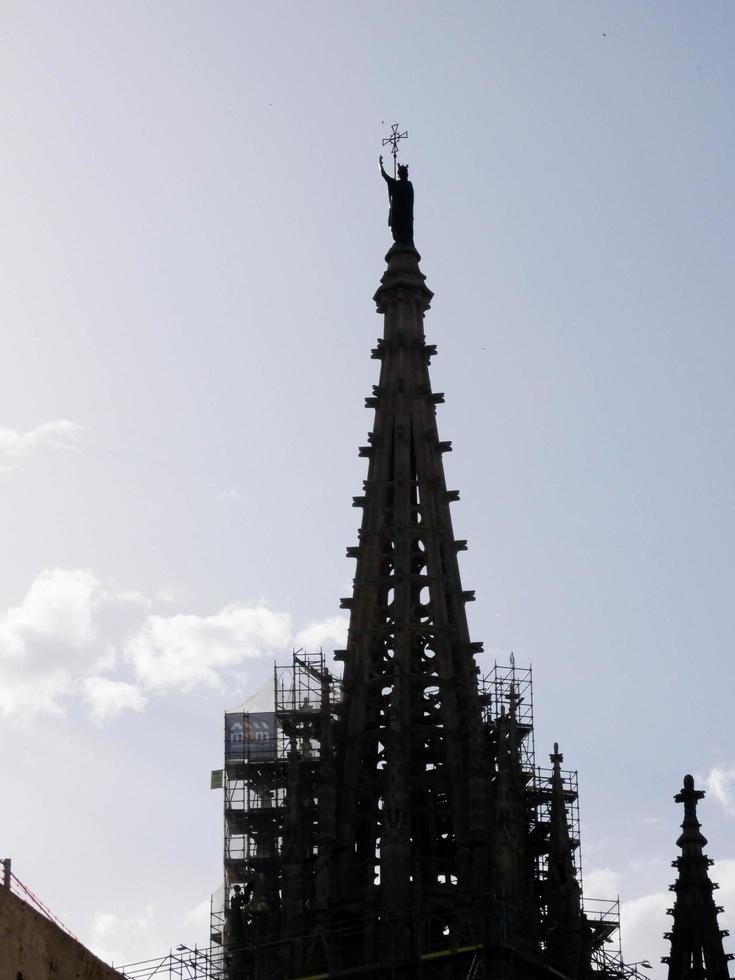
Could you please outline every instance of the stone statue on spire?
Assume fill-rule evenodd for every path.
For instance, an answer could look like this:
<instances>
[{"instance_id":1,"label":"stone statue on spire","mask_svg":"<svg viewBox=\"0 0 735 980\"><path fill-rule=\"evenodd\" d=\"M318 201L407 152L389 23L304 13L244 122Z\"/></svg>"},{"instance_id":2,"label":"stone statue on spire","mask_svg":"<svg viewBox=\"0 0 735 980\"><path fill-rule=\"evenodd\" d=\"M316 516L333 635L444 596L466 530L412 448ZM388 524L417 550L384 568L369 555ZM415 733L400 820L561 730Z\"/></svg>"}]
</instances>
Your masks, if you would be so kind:
<instances>
[{"instance_id":1,"label":"stone statue on spire","mask_svg":"<svg viewBox=\"0 0 735 980\"><path fill-rule=\"evenodd\" d=\"M383 140L383 144L391 143L394 162L394 177L390 176L384 169L382 154L380 158L380 171L388 186L389 202L389 213L388 222L396 245L405 245L413 247L413 207L414 197L412 184L408 179L408 168L405 164L397 165L397 150L398 140L407 137L407 133L398 133L398 124L393 124L391 136Z\"/></svg>"}]
</instances>

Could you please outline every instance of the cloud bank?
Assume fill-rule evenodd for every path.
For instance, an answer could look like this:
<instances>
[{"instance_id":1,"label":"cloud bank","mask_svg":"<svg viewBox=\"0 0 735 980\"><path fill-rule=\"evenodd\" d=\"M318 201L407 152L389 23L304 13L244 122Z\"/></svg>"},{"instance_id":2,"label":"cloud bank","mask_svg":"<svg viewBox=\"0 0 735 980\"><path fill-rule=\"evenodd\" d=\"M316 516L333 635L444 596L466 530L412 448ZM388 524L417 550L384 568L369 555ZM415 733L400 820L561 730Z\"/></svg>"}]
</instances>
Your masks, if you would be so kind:
<instances>
[{"instance_id":1,"label":"cloud bank","mask_svg":"<svg viewBox=\"0 0 735 980\"><path fill-rule=\"evenodd\" d=\"M722 766L712 768L706 776L700 779L711 799L715 800L722 810L729 816L735 816L735 768Z\"/></svg>"},{"instance_id":2,"label":"cloud bank","mask_svg":"<svg viewBox=\"0 0 735 980\"><path fill-rule=\"evenodd\" d=\"M263 600L252 603L231 603L208 615L172 611L171 596L149 596L103 583L91 570L56 568L41 570L20 603L0 613L0 719L29 719L39 715L62 715L75 700L84 704L93 723L101 724L131 712L142 712L154 696L191 693L201 689L219 692L242 683L244 665L257 658L281 656L295 646L311 650L334 647L345 643L347 620L343 615L312 621L294 633L291 614L273 609Z\"/></svg>"},{"instance_id":3,"label":"cloud bank","mask_svg":"<svg viewBox=\"0 0 735 980\"><path fill-rule=\"evenodd\" d=\"M62 711L62 699L73 690L78 678L86 673L96 671L110 662L113 652L109 644L98 637L94 622L94 601L101 585L91 572L83 570L51 569L39 573L20 604L0 615L0 717L14 715L57 714Z\"/></svg>"},{"instance_id":4,"label":"cloud bank","mask_svg":"<svg viewBox=\"0 0 735 980\"><path fill-rule=\"evenodd\" d=\"M290 614L272 611L267 605L261 603L255 606L233 604L210 616L183 614L168 616L150 615L140 629L126 644L125 655L141 685L148 690L177 690L186 693L201 685L219 691L223 689L222 671L240 666L247 659L268 655L287 649L292 638Z\"/></svg>"},{"instance_id":5,"label":"cloud bank","mask_svg":"<svg viewBox=\"0 0 735 980\"><path fill-rule=\"evenodd\" d=\"M84 427L77 423L69 420L57 420L40 424L24 432L5 427L0 427L0 472L8 473L20 468L20 463L42 448L48 447L58 450L78 450L79 439Z\"/></svg>"},{"instance_id":6,"label":"cloud bank","mask_svg":"<svg viewBox=\"0 0 735 980\"><path fill-rule=\"evenodd\" d=\"M117 681L101 676L94 676L83 679L83 697L89 707L92 718L97 724L101 724L108 719L116 717L128 711L139 712L143 710L147 703L147 699L134 685L124 681Z\"/></svg>"}]
</instances>

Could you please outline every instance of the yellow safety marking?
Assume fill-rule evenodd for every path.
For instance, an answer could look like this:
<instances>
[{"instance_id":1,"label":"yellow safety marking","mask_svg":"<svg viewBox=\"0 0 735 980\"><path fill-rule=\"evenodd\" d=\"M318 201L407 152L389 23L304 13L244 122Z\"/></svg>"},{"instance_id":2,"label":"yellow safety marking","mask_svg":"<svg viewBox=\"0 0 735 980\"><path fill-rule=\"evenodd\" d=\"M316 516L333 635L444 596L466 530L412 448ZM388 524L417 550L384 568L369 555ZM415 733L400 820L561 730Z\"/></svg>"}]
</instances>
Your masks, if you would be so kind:
<instances>
[{"instance_id":1,"label":"yellow safety marking","mask_svg":"<svg viewBox=\"0 0 735 980\"><path fill-rule=\"evenodd\" d=\"M481 950L483 946L480 944L461 947L457 947L445 950L424 954L420 955L419 960L429 960L458 954L466 952Z\"/></svg>"}]
</instances>

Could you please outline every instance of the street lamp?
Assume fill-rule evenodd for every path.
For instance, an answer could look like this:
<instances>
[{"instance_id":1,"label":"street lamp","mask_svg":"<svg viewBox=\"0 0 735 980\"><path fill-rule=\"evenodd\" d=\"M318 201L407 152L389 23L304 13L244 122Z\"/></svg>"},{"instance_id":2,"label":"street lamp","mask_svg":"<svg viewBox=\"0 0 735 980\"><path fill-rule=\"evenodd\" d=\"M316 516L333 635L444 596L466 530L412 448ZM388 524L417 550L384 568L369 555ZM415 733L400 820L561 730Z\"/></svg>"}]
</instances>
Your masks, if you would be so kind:
<instances>
[{"instance_id":1,"label":"street lamp","mask_svg":"<svg viewBox=\"0 0 735 980\"><path fill-rule=\"evenodd\" d=\"M627 977L636 978L641 977L641 973L639 971L639 967L646 970L652 969L652 965L649 960L645 959L625 964L625 973Z\"/></svg>"}]
</instances>

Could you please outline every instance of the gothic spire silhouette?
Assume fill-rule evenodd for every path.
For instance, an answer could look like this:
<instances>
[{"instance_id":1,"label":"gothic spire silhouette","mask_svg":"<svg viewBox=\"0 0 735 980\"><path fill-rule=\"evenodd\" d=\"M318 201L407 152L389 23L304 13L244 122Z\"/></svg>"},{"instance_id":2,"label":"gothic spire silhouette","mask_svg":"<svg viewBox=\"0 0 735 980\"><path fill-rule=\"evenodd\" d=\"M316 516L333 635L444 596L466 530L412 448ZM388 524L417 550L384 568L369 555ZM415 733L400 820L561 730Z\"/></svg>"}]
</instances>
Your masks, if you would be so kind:
<instances>
[{"instance_id":1,"label":"gothic spire silhouette","mask_svg":"<svg viewBox=\"0 0 735 980\"><path fill-rule=\"evenodd\" d=\"M380 363L379 378L365 404L373 413L371 432L358 454L368 461L362 493L352 501L362 514L357 540L346 552L356 562L351 594L340 601L350 615L346 646L334 655L344 665L341 685L326 671L322 654L295 655L290 681L275 699L276 746L269 757L233 762L227 776L236 791L242 779L253 804L227 817L244 840L228 865L231 883L254 875L255 889L246 915L246 943L230 978L370 977L534 980L550 976L589 980L592 958L618 926L614 919L597 920L597 947L590 941L573 854L578 842L570 828L570 813L576 814L576 775L560 771L561 755L555 751L551 778L537 770L534 758L531 671L496 665L482 678L476 659L483 645L471 639L465 608L475 595L462 585L458 556L467 543L455 537L450 506L460 495L447 487L443 459L452 445L440 438L436 414L444 397L432 389L428 366L437 349L425 339L424 319L433 295L420 268L420 257L408 234L410 212L394 196L391 210L394 239L374 300L384 329L371 355ZM301 704L299 676L320 692ZM602 961L594 975L600 980L619 975Z\"/></svg>"},{"instance_id":2,"label":"gothic spire silhouette","mask_svg":"<svg viewBox=\"0 0 735 980\"><path fill-rule=\"evenodd\" d=\"M442 457L452 446L439 438L435 411L444 395L432 393L428 364L436 349L425 341L423 319L432 297L419 266L420 256L412 246L395 245L386 256L388 266L374 299L384 319L384 334L372 354L381 364L379 382L366 404L375 410L373 428L360 454L369 458L364 494L353 501L363 512L357 547L347 550L357 561L352 595L341 602L351 613L345 652L341 720L335 739L337 746L337 781L342 788L337 801L338 904L343 910L371 908L408 942L409 925L416 906L441 920L441 927L453 932L452 912L471 895L481 896L487 888L490 857L488 846L488 780L480 772L485 741L473 654L482 648L471 641L464 607L475 595L462 589L457 554L466 544L454 538L449 503L459 495L447 490Z\"/></svg>"},{"instance_id":3,"label":"gothic spire silhouette","mask_svg":"<svg viewBox=\"0 0 735 980\"><path fill-rule=\"evenodd\" d=\"M547 912L546 925L548 956L552 966L567 976L576 977L583 971L583 956L588 950L589 930L582 911L580 886L576 876L574 853L579 844L571 835L566 810L566 791L562 780L561 767L563 757L556 742L550 758L552 765L548 866L545 893Z\"/></svg>"},{"instance_id":4,"label":"gothic spire silhouette","mask_svg":"<svg viewBox=\"0 0 735 980\"><path fill-rule=\"evenodd\" d=\"M708 840L702 835L697 815L697 804L705 795L704 791L695 789L693 777L685 774L682 789L674 798L675 802L684 804L684 819L681 825L682 832L677 841L682 853L672 864L678 871L677 881L669 888L676 893L675 905L666 912L673 917L673 928L664 935L671 943L670 955L661 959L669 965L667 980L729 980L727 963L733 956L724 952L722 940L729 933L719 928L717 917L723 908L715 904L712 891L719 887L709 879L708 868L714 863L702 851Z\"/></svg>"}]
</instances>

